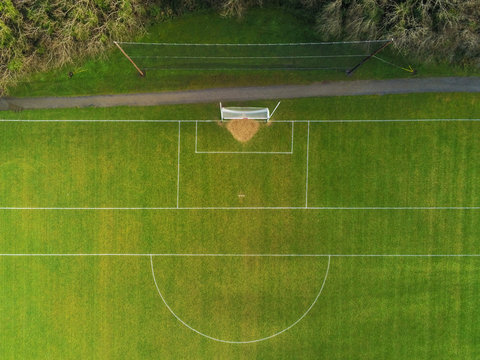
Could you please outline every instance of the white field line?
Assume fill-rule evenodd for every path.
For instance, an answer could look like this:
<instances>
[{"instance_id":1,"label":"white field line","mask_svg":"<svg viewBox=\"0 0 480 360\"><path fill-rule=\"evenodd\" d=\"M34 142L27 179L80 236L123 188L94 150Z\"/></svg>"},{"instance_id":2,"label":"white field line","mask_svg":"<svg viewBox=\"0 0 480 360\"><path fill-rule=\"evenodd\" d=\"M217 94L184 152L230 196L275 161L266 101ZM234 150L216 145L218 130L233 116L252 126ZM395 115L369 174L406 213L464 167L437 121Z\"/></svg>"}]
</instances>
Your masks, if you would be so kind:
<instances>
[{"instance_id":1,"label":"white field line","mask_svg":"<svg viewBox=\"0 0 480 360\"><path fill-rule=\"evenodd\" d=\"M133 119L114 119L110 120L102 119L41 119L37 120L33 119L0 119L0 122L50 122L55 123L59 122L74 123L82 122L91 123L103 122L118 123L128 122L139 123L167 123L178 122L178 121L187 123L204 122L208 123L213 122L218 122L218 120L212 120L208 119L186 120L171 119L159 120L151 119L153 120ZM392 122L480 122L479 118L439 118L435 119L353 119L347 120L343 119L331 120L300 119L296 120L292 119L288 120L274 120L274 122L282 123L285 122L293 122L304 123L308 122L323 123L339 123L337 122L345 123L368 122L383 122L387 123Z\"/></svg>"},{"instance_id":2,"label":"white field line","mask_svg":"<svg viewBox=\"0 0 480 360\"><path fill-rule=\"evenodd\" d=\"M98 207L0 207L0 210L68 210L75 211L98 210L166 210L164 211L173 210L242 210L321 210L325 211L330 210L480 210L480 206L464 207L453 206L449 207L445 206L433 207L355 207L263 207L258 207L177 207Z\"/></svg>"},{"instance_id":3,"label":"white field line","mask_svg":"<svg viewBox=\"0 0 480 360\"><path fill-rule=\"evenodd\" d=\"M195 153L198 153L197 149L198 137L198 121L196 121L195 124Z\"/></svg>"},{"instance_id":4,"label":"white field line","mask_svg":"<svg viewBox=\"0 0 480 360\"><path fill-rule=\"evenodd\" d=\"M294 144L294 121L292 121L291 124L292 124L291 133L291 151L290 149L291 154L293 154Z\"/></svg>"},{"instance_id":5,"label":"white field line","mask_svg":"<svg viewBox=\"0 0 480 360\"><path fill-rule=\"evenodd\" d=\"M179 120L178 125L178 142L177 161L177 198L176 207L179 208L179 193L180 173L180 151L181 129L181 124Z\"/></svg>"},{"instance_id":6,"label":"white field line","mask_svg":"<svg viewBox=\"0 0 480 360\"><path fill-rule=\"evenodd\" d=\"M198 151L195 153L200 154L279 154L290 155L293 153L289 152L272 152L254 151Z\"/></svg>"},{"instance_id":7,"label":"white field line","mask_svg":"<svg viewBox=\"0 0 480 360\"><path fill-rule=\"evenodd\" d=\"M164 304L173 316L180 322L189 329L198 334L206 338L219 342L233 344L242 344L255 343L267 340L277 336L287 331L301 321L310 311L316 303L322 292L328 276L330 266L331 258L329 255L328 259L327 268L325 274L321 287L315 298L309 307L297 320L287 327L271 335L262 338L250 340L242 341L238 341L226 340L213 337L205 334L197 330L189 325L178 316L171 308L167 303L165 299L160 290L156 280L155 275L153 263L153 256L150 256L151 269L154 282L156 289L162 300Z\"/></svg>"},{"instance_id":8,"label":"white field line","mask_svg":"<svg viewBox=\"0 0 480 360\"><path fill-rule=\"evenodd\" d=\"M278 154L289 155L293 154L293 150L294 126L294 121L288 121L292 124L291 135L291 147L290 145L291 150L286 152L263 151L199 151L197 146L198 140L198 121L196 121L195 124L195 153L198 154Z\"/></svg>"},{"instance_id":9,"label":"white field line","mask_svg":"<svg viewBox=\"0 0 480 360\"><path fill-rule=\"evenodd\" d=\"M275 254L233 253L152 253L154 254L146 253L5 253L0 255L2 257L368 257L397 257L420 258L431 258L450 257L454 258L469 257L480 257L480 254L278 254L280 253Z\"/></svg>"},{"instance_id":10,"label":"white field line","mask_svg":"<svg viewBox=\"0 0 480 360\"><path fill-rule=\"evenodd\" d=\"M307 140L306 159L306 175L305 194L305 208L308 208L308 186L309 166L309 138L310 126L310 122L308 122L307 125Z\"/></svg>"},{"instance_id":11,"label":"white field line","mask_svg":"<svg viewBox=\"0 0 480 360\"><path fill-rule=\"evenodd\" d=\"M465 118L454 118L450 119L448 118L442 119L437 119L348 119L316 120L315 119L309 120L275 120L275 122L288 122L292 121L300 123L312 122L315 123L375 123L410 122L480 122L480 119L476 118L469 119Z\"/></svg>"}]
</instances>

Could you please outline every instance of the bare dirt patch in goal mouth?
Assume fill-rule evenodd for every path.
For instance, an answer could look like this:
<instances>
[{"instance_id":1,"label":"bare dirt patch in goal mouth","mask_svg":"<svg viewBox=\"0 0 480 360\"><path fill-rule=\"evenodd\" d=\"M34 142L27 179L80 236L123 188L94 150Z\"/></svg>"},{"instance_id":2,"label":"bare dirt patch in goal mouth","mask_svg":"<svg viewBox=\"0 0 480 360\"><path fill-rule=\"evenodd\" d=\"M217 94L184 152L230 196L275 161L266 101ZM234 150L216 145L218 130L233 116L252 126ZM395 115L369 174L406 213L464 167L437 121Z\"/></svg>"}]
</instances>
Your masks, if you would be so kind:
<instances>
[{"instance_id":1,"label":"bare dirt patch in goal mouth","mask_svg":"<svg viewBox=\"0 0 480 360\"><path fill-rule=\"evenodd\" d=\"M227 122L226 127L227 129L237 141L245 143L252 139L254 135L258 132L260 126L259 122L251 119L235 119Z\"/></svg>"}]
</instances>

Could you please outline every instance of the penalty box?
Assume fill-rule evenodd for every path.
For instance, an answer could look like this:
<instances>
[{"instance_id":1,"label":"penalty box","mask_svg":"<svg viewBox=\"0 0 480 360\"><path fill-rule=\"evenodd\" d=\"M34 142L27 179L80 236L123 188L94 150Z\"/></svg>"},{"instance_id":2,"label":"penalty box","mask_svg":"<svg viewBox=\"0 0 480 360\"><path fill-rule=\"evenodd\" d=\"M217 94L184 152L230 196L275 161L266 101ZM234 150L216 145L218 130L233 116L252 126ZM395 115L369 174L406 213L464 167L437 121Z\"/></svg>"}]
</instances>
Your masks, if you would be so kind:
<instances>
[{"instance_id":1,"label":"penalty box","mask_svg":"<svg viewBox=\"0 0 480 360\"><path fill-rule=\"evenodd\" d=\"M243 143L236 140L227 127L228 123L199 122L182 124L182 140L180 160L180 207L242 207L246 206L265 207L293 207L304 206L307 168L307 123L296 124L292 122L259 122L258 132L248 141Z\"/></svg>"},{"instance_id":2,"label":"penalty box","mask_svg":"<svg viewBox=\"0 0 480 360\"><path fill-rule=\"evenodd\" d=\"M231 127L232 122L229 123L195 122L195 153L226 154L293 154L294 140L294 121L277 123L261 123L252 119L247 130L249 133L245 134L245 130L241 135L246 136L252 136L252 138L246 141L239 140L235 138L237 129Z\"/></svg>"}]
</instances>

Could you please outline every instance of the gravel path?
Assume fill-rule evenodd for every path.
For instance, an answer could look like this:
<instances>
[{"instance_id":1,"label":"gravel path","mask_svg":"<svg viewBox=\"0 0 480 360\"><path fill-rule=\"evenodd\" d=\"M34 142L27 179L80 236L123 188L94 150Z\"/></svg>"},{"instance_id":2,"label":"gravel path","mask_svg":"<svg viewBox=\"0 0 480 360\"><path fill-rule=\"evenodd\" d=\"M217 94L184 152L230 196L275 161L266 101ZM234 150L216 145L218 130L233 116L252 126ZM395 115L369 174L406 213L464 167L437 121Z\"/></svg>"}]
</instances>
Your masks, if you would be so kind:
<instances>
[{"instance_id":1,"label":"gravel path","mask_svg":"<svg viewBox=\"0 0 480 360\"><path fill-rule=\"evenodd\" d=\"M268 99L278 99L329 96L339 96L389 94L419 93L428 92L480 92L480 77L444 77L440 78L428 78L342 81L313 83L309 85L285 85L253 87L219 88L210 89L149 93L63 97L0 98L0 110L8 110L55 108L88 107L133 106L145 106L175 104L208 103L214 102L241 101Z\"/></svg>"}]
</instances>

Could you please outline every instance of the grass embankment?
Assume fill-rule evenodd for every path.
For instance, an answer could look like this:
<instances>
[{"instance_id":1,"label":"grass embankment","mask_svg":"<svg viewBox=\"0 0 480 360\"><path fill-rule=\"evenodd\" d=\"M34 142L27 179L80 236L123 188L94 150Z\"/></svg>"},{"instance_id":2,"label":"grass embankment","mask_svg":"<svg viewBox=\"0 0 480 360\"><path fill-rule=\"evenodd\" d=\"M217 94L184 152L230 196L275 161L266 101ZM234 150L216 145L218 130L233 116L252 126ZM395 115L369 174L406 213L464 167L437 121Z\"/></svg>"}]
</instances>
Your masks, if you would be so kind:
<instances>
[{"instance_id":1,"label":"grass embankment","mask_svg":"<svg viewBox=\"0 0 480 360\"><path fill-rule=\"evenodd\" d=\"M401 77L412 77L410 73L399 68L373 59L360 68L353 77L348 77L342 72L318 71L195 71L154 70L148 71L147 77L141 78L131 64L112 43L112 48L104 54L103 58L90 59L74 65L33 75L16 87L9 90L10 96L49 96L128 93L235 86L249 86L275 84L307 83L326 80L377 79ZM193 13L149 27L146 35L133 40L149 42L222 43L250 43L303 42L318 41L313 25L280 9L270 8L266 9L252 9L241 19L224 18L213 12ZM418 76L473 75L474 71L443 65L419 64L410 64L408 60L394 53L393 49L388 49L378 55L402 68L411 65L418 70ZM71 78L67 77L70 71L76 74Z\"/></svg>"}]
</instances>

